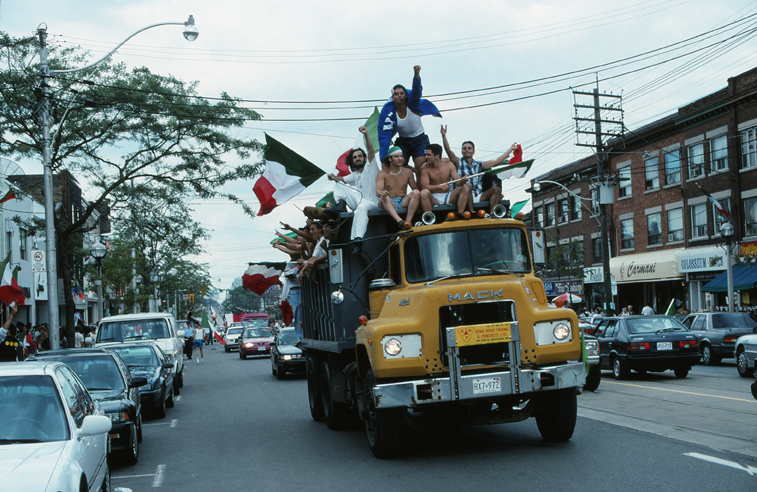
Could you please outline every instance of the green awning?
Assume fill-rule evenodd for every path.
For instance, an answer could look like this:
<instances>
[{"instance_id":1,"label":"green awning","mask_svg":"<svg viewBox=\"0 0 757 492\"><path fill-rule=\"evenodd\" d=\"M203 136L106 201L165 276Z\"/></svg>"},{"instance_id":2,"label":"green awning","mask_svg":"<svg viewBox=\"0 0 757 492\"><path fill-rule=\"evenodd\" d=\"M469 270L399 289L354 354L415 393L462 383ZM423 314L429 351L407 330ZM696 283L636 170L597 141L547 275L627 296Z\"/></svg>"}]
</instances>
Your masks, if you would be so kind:
<instances>
[{"instance_id":1,"label":"green awning","mask_svg":"<svg viewBox=\"0 0 757 492\"><path fill-rule=\"evenodd\" d=\"M733 266L732 270L733 276L733 287L734 291L738 291L752 289L757 285L757 263L741 263ZM725 272L702 287L702 291L709 292L727 292L727 272Z\"/></svg>"}]
</instances>

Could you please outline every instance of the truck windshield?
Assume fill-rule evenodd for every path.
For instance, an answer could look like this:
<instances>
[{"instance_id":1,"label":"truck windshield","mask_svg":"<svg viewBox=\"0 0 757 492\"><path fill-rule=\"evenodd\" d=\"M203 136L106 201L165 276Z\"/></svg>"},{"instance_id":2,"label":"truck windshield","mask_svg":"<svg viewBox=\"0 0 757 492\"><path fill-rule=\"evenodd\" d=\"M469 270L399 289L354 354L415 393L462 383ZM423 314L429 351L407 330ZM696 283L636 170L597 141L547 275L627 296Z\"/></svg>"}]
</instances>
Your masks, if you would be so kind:
<instances>
[{"instance_id":1,"label":"truck windshield","mask_svg":"<svg viewBox=\"0 0 757 492\"><path fill-rule=\"evenodd\" d=\"M507 273L527 273L531 271L527 240L525 234L521 229L509 228L494 228L490 229L475 229L418 236L408 239L404 245L406 281L413 283L423 282L445 277L489 275Z\"/></svg>"}]
</instances>

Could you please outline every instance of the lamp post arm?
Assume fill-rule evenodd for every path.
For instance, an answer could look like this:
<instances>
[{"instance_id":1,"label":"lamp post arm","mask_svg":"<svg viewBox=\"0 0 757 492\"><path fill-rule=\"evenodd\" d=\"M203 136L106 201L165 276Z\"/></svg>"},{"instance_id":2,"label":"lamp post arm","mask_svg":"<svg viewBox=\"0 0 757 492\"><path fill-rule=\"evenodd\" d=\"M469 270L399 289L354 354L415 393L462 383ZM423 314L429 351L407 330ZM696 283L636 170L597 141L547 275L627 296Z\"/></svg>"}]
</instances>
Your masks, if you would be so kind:
<instances>
[{"instance_id":1,"label":"lamp post arm","mask_svg":"<svg viewBox=\"0 0 757 492\"><path fill-rule=\"evenodd\" d=\"M546 183L553 184L560 187L568 193L575 198L579 199L581 204L590 214L590 216L594 217L598 222L600 222L598 218L594 215L596 213L583 202L585 200L591 201L591 198L584 198L576 194L565 186L558 182L553 181L549 180L542 180L537 183Z\"/></svg>"},{"instance_id":2,"label":"lamp post arm","mask_svg":"<svg viewBox=\"0 0 757 492\"><path fill-rule=\"evenodd\" d=\"M72 69L59 70L49 71L50 76L51 75L66 73L72 73L81 71L96 67L102 63L132 38L138 34L149 29L156 27L170 25L186 25L182 22L166 22L164 23L160 23L147 26L136 31L130 35L102 58L86 66Z\"/></svg>"}]
</instances>

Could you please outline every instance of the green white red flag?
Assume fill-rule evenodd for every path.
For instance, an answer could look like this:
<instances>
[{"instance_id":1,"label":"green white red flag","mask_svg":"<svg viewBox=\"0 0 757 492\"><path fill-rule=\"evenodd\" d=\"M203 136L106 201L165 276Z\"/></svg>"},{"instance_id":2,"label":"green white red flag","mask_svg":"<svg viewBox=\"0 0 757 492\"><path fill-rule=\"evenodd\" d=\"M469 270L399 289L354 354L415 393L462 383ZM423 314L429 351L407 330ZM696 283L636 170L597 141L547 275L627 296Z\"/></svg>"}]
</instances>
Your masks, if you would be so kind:
<instances>
[{"instance_id":1,"label":"green white red flag","mask_svg":"<svg viewBox=\"0 0 757 492\"><path fill-rule=\"evenodd\" d=\"M360 148L367 151L367 144L364 135L360 134L351 148L338 157L336 168L339 176L345 176L350 174L351 172L346 162L347 155L355 148ZM364 124L373 143L374 149L378 149L378 122L379 112L376 106L374 107L374 111Z\"/></svg>"},{"instance_id":2,"label":"green white red flag","mask_svg":"<svg viewBox=\"0 0 757 492\"><path fill-rule=\"evenodd\" d=\"M2 272L2 278L0 281L0 300L7 306L12 307L15 305L22 306L25 302L25 296L17 281L18 267L12 270L10 263L10 251L8 255L0 265L0 272Z\"/></svg>"},{"instance_id":3,"label":"green white red flag","mask_svg":"<svg viewBox=\"0 0 757 492\"><path fill-rule=\"evenodd\" d=\"M522 178L529 172L534 160L530 159L525 161L515 163L515 164L506 163L494 167L484 172L491 174L496 174L499 179L504 180L511 178Z\"/></svg>"},{"instance_id":4,"label":"green white red flag","mask_svg":"<svg viewBox=\"0 0 757 492\"><path fill-rule=\"evenodd\" d=\"M264 157L266 168L263 174L255 183L253 190L261 204L258 216L266 215L278 206L286 202L301 192L307 187L324 175L324 171L301 156L266 134L266 146Z\"/></svg>"},{"instance_id":5,"label":"green white red flag","mask_svg":"<svg viewBox=\"0 0 757 492\"><path fill-rule=\"evenodd\" d=\"M0 203L3 203L12 199L16 199L17 197L13 189L9 189L9 191L0 199Z\"/></svg>"}]
</instances>

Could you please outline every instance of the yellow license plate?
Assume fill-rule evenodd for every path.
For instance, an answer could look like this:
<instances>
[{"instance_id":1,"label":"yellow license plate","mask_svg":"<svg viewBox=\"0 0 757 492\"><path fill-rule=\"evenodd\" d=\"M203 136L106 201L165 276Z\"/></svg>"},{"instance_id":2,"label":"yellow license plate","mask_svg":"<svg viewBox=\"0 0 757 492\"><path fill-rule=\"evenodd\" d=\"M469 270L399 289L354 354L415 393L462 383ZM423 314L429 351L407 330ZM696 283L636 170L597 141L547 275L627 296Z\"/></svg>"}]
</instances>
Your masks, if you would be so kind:
<instances>
[{"instance_id":1,"label":"yellow license plate","mask_svg":"<svg viewBox=\"0 0 757 492\"><path fill-rule=\"evenodd\" d=\"M495 323L476 325L466 325L455 327L455 337L457 346L468 346L484 344L499 343L508 342L512 341L511 326L511 322L503 322L499 323Z\"/></svg>"}]
</instances>

